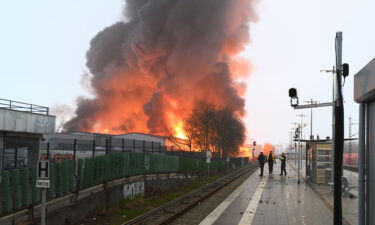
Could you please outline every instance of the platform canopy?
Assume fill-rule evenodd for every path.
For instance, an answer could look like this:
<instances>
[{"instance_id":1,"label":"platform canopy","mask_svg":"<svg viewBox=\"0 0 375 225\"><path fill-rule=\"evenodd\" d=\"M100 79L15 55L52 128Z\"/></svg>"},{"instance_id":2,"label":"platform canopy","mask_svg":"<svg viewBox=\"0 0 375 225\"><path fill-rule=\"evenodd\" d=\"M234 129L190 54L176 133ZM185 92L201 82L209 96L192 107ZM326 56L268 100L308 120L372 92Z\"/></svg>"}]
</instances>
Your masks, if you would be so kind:
<instances>
[{"instance_id":1,"label":"platform canopy","mask_svg":"<svg viewBox=\"0 0 375 225\"><path fill-rule=\"evenodd\" d=\"M354 77L354 100L359 103L362 103L371 101L375 99L375 58L373 58L370 62L357 73Z\"/></svg>"}]
</instances>

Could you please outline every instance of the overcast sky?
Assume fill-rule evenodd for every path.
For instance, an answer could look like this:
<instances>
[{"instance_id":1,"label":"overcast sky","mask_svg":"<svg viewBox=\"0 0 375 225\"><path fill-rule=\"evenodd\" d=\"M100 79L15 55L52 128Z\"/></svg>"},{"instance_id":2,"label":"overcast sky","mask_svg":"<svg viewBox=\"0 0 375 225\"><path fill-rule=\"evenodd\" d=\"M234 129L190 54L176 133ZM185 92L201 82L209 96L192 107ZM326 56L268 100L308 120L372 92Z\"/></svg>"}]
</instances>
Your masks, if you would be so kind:
<instances>
[{"instance_id":1,"label":"overcast sky","mask_svg":"<svg viewBox=\"0 0 375 225\"><path fill-rule=\"evenodd\" d=\"M332 75L320 73L320 69L331 69L334 64L334 39L336 31L343 31L343 61L350 64L351 73L344 86L345 108L346 123L350 115L355 123L358 118L358 106L353 101L353 75L375 56L375 27L373 29L375 1L369 0L316 0L312 1L290 0L259 0L257 7L259 22L250 25L252 41L242 55L249 59L254 66L248 85L246 100L247 117L245 119L249 137L261 143L267 141L277 144L288 143L291 124L299 119L295 116L301 112L307 115L303 118L309 124L304 131L307 138L310 131L310 110L296 111L289 107L288 88L297 87L301 101L313 99L328 103L332 97ZM48 106L65 103L74 107L77 96L88 94L81 84L81 76L85 70L85 53L89 46L89 41L97 32L119 20L123 7L123 0L104 1L100 0L72 0L58 1L40 0L38 1L3 1L0 5L0 25L1 29L0 42L0 98L10 99ZM331 135L331 109L314 109L314 134L319 133L322 138ZM352 129L356 130L358 126L354 125Z\"/></svg>"}]
</instances>

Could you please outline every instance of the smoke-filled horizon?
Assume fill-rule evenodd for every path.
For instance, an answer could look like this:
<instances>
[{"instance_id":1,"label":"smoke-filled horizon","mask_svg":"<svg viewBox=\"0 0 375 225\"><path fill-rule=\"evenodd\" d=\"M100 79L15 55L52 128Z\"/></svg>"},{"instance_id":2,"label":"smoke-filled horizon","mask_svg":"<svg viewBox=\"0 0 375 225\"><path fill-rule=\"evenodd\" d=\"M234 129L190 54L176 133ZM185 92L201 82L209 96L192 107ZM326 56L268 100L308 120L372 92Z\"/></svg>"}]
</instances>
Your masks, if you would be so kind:
<instances>
[{"instance_id":1,"label":"smoke-filled horizon","mask_svg":"<svg viewBox=\"0 0 375 225\"><path fill-rule=\"evenodd\" d=\"M249 41L249 23L256 20L253 0L173 0L127 0L123 20L116 23L102 30L91 40L90 47L86 55L87 60L86 65L90 74L89 82L95 98L78 98L77 103L76 116L64 125L65 130L70 131L108 132L112 133L137 132L147 132L166 135L179 133L183 126L183 120L192 110L197 103L207 101L217 106L229 109L239 116L244 116L245 112L244 108L245 102L243 97L246 90L246 84L240 80L249 75L250 69L249 62L237 56Z\"/></svg>"}]
</instances>

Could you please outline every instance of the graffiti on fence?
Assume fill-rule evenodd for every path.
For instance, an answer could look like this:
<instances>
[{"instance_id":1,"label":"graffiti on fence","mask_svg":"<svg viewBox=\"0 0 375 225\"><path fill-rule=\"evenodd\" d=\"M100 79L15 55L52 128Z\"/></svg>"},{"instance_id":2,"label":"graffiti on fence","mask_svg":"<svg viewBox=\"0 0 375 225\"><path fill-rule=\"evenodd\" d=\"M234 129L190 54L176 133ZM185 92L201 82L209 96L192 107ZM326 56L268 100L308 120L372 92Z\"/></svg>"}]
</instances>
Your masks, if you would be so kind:
<instances>
[{"instance_id":1,"label":"graffiti on fence","mask_svg":"<svg viewBox=\"0 0 375 225\"><path fill-rule=\"evenodd\" d=\"M142 179L142 181L137 181L129 184L125 184L124 187L123 192L125 200L126 199L132 199L137 196L142 195L144 195L145 191L145 183Z\"/></svg>"}]
</instances>

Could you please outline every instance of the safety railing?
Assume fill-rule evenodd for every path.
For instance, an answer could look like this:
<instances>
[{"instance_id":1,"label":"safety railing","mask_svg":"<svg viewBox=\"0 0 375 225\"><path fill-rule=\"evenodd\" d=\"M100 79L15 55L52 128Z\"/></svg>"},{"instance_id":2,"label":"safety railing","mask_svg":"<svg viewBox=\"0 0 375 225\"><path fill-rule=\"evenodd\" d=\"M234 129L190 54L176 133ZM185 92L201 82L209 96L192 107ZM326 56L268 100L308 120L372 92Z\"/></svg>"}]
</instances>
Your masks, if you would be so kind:
<instances>
[{"instance_id":1,"label":"safety railing","mask_svg":"<svg viewBox=\"0 0 375 225\"><path fill-rule=\"evenodd\" d=\"M21 102L4 99L0 98L0 108L13 110L27 112L34 113L38 114L49 115L49 108L43 106L32 104Z\"/></svg>"}]
</instances>

